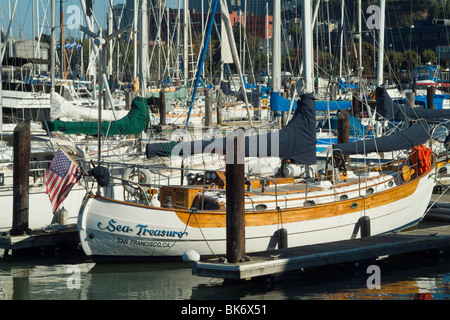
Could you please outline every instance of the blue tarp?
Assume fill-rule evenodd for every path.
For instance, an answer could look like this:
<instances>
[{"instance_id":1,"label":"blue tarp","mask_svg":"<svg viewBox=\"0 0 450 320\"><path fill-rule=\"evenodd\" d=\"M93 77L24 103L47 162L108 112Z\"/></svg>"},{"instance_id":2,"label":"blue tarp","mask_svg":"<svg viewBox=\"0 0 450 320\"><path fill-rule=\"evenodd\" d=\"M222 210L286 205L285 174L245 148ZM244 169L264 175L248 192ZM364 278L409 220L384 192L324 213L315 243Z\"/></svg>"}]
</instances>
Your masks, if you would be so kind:
<instances>
[{"instance_id":1,"label":"blue tarp","mask_svg":"<svg viewBox=\"0 0 450 320\"><path fill-rule=\"evenodd\" d=\"M339 83L340 89L357 89L358 87L358 85L354 85L345 83L342 79L341 77L339 80Z\"/></svg>"},{"instance_id":2,"label":"blue tarp","mask_svg":"<svg viewBox=\"0 0 450 320\"><path fill-rule=\"evenodd\" d=\"M446 94L434 94L433 99L434 110L435 109L443 109L443 104L444 100L449 99L450 99L450 95ZM427 96L425 95L421 95L419 96L415 96L415 104L418 105L425 106L423 107L428 108L427 103ZM394 101L400 104L405 104L406 100L406 99L402 98Z\"/></svg>"},{"instance_id":3,"label":"blue tarp","mask_svg":"<svg viewBox=\"0 0 450 320\"><path fill-rule=\"evenodd\" d=\"M351 101L344 100L340 100L334 101L315 101L316 107L316 111L335 111L349 109L351 108ZM270 98L270 103L272 112L273 111L288 112L290 107L291 100L287 99L283 97L277 92L272 92ZM295 111L297 108L297 101L294 102L292 106L292 111Z\"/></svg>"}]
</instances>

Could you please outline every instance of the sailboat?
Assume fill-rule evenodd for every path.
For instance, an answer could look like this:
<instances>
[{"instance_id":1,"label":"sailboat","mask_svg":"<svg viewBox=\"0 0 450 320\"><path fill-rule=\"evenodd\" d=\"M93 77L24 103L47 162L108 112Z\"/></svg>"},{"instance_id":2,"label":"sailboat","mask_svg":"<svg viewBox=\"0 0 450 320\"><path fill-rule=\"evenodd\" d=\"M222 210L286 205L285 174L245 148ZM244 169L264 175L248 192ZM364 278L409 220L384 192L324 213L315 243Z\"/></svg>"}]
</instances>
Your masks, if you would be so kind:
<instances>
[{"instance_id":1,"label":"sailboat","mask_svg":"<svg viewBox=\"0 0 450 320\"><path fill-rule=\"evenodd\" d=\"M257 252L280 247L277 237L278 230L283 229L289 246L301 246L392 232L413 226L423 218L434 187L435 158L423 144L428 140L428 128L426 122L418 122L399 134L354 143L336 144L324 169L332 175L322 175L317 168L315 125L315 103L310 60L312 56L307 48L310 30L310 7L305 0L303 21L305 33L304 52L304 63L305 91L301 95L291 121L281 130L243 138L245 145L242 149L246 156L265 156L282 158L285 166L304 166L312 173L301 178L287 177L276 174L267 178L248 175L246 180L247 190L245 194L245 222L246 252ZM78 224L81 246L87 256L95 261L110 260L138 260L152 258L169 258L180 259L187 250L195 250L202 257L226 255L226 188L237 187L226 185L225 172L218 170L210 170L198 175L189 185L169 185L143 184L139 187L142 196L140 201L122 201L97 194L87 193L79 211ZM230 156L229 143L234 134L224 138L187 142L167 142L147 144L147 157L213 152ZM372 152L382 145L386 150L411 149L409 156L381 166L358 168L351 171L346 169L345 156L356 153ZM157 197L159 201L150 201L150 197Z\"/></svg>"}]
</instances>

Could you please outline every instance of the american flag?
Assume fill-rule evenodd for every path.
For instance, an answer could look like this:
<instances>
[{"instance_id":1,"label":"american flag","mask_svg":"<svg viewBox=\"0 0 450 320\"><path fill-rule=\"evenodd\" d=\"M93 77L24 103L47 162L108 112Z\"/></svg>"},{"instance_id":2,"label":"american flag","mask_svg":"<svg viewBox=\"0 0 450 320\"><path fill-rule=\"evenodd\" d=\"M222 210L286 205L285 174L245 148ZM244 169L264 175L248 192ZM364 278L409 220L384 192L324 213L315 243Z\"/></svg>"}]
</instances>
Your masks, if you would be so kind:
<instances>
[{"instance_id":1,"label":"american flag","mask_svg":"<svg viewBox=\"0 0 450 320\"><path fill-rule=\"evenodd\" d=\"M69 157L66 153L59 149L53 159L50 166L46 171L44 178L46 183L46 192L49 196L53 211L54 212L65 199L74 185L76 184L81 177L82 171L78 164Z\"/></svg>"}]
</instances>

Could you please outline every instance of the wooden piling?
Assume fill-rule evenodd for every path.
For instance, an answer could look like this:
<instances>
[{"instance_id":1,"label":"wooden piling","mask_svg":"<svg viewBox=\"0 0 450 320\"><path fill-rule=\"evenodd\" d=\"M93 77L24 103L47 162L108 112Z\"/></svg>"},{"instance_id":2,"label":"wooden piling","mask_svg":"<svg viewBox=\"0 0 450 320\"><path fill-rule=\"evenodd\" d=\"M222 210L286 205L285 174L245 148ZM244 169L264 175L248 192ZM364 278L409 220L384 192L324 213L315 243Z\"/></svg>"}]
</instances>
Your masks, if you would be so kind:
<instances>
[{"instance_id":1,"label":"wooden piling","mask_svg":"<svg viewBox=\"0 0 450 320\"><path fill-rule=\"evenodd\" d=\"M28 231L29 227L29 182L30 160L30 121L23 121L15 127L13 135L14 157L13 188L13 222L10 234L13 235L20 235Z\"/></svg>"},{"instance_id":2,"label":"wooden piling","mask_svg":"<svg viewBox=\"0 0 450 320\"><path fill-rule=\"evenodd\" d=\"M434 86L430 86L428 87L427 88L427 109L434 109L434 100L435 88Z\"/></svg>"},{"instance_id":3,"label":"wooden piling","mask_svg":"<svg viewBox=\"0 0 450 320\"><path fill-rule=\"evenodd\" d=\"M233 138L232 144L233 148L233 159L227 159L226 170L226 228L226 249L228 262L232 263L236 263L242 260L245 256L245 209L244 198L245 186L244 182L245 176L245 167L243 159L244 145L244 136L243 133L238 136ZM232 152L227 152L228 156ZM229 146L227 143L227 150Z\"/></svg>"},{"instance_id":4,"label":"wooden piling","mask_svg":"<svg viewBox=\"0 0 450 320\"><path fill-rule=\"evenodd\" d=\"M165 92L164 88L161 88L160 93L159 107L160 115L160 125L166 125L166 105Z\"/></svg>"},{"instance_id":5,"label":"wooden piling","mask_svg":"<svg viewBox=\"0 0 450 320\"><path fill-rule=\"evenodd\" d=\"M406 101L405 101L407 106L411 107L415 107L415 92L407 92L406 95Z\"/></svg>"},{"instance_id":6,"label":"wooden piling","mask_svg":"<svg viewBox=\"0 0 450 320\"><path fill-rule=\"evenodd\" d=\"M353 116L354 116L359 119L361 118L361 102L359 98L358 94L353 94L352 97L352 110Z\"/></svg>"},{"instance_id":7,"label":"wooden piling","mask_svg":"<svg viewBox=\"0 0 450 320\"><path fill-rule=\"evenodd\" d=\"M347 110L343 110L339 113L338 118L338 143L348 143L350 140L350 132L349 113ZM346 163L349 164L349 156L345 156Z\"/></svg>"},{"instance_id":8,"label":"wooden piling","mask_svg":"<svg viewBox=\"0 0 450 320\"><path fill-rule=\"evenodd\" d=\"M350 129L349 120L349 114L347 110L343 110L339 113L338 118L338 143L345 143L349 142Z\"/></svg>"},{"instance_id":9,"label":"wooden piling","mask_svg":"<svg viewBox=\"0 0 450 320\"><path fill-rule=\"evenodd\" d=\"M222 95L222 91L219 89L217 93L217 122L218 126L222 126L223 124L223 117L222 112L223 104Z\"/></svg>"},{"instance_id":10,"label":"wooden piling","mask_svg":"<svg viewBox=\"0 0 450 320\"><path fill-rule=\"evenodd\" d=\"M209 129L212 125L212 112L213 96L211 91L209 90L207 90L205 102L205 125L206 129Z\"/></svg>"}]
</instances>

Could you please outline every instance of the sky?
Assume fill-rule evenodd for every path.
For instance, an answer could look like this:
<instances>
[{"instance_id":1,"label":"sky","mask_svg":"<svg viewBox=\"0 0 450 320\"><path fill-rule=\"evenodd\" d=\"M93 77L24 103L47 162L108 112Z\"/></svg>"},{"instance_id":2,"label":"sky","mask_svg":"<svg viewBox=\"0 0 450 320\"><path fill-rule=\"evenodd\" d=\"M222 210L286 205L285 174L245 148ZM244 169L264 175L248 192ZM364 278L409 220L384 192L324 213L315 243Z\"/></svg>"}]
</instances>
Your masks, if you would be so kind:
<instances>
[{"instance_id":1,"label":"sky","mask_svg":"<svg viewBox=\"0 0 450 320\"><path fill-rule=\"evenodd\" d=\"M32 0L17 0L17 5L12 27L12 34L13 38L21 38L21 32L26 41L27 40L32 38ZM43 32L49 34L50 20L50 0L35 0L39 5L40 24L45 28ZM105 28L107 19L107 10L110 0L94 0L94 13L99 24ZM16 0L0 0L0 14L2 21L2 29L5 34L8 27L9 21L9 2L12 11ZM66 11L68 10L69 6L74 5L81 9L80 0L63 0L63 5ZM81 33L79 30L66 28L65 33L66 38L72 36L75 38L80 38ZM59 22L60 0L55 0L56 23L58 26ZM126 0L111 0L114 5L123 4ZM67 20L73 13L71 12L64 14ZM45 21L43 21L44 15L47 10L47 16ZM57 38L59 37L59 33L57 30ZM84 20L81 24L85 25Z\"/></svg>"}]
</instances>

